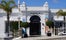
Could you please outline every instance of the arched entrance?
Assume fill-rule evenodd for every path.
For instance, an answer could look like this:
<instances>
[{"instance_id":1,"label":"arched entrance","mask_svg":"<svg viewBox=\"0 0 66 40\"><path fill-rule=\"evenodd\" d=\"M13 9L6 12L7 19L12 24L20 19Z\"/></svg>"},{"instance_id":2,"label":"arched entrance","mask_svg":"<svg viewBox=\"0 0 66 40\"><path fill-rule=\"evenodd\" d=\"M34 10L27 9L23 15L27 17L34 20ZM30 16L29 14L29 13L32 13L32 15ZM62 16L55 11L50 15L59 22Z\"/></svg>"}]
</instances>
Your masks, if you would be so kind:
<instances>
[{"instance_id":1,"label":"arched entrance","mask_svg":"<svg viewBox=\"0 0 66 40\"><path fill-rule=\"evenodd\" d=\"M41 25L40 20L41 20L39 16L34 15L34 17L33 15L30 19L30 35L40 35L41 33Z\"/></svg>"}]
</instances>

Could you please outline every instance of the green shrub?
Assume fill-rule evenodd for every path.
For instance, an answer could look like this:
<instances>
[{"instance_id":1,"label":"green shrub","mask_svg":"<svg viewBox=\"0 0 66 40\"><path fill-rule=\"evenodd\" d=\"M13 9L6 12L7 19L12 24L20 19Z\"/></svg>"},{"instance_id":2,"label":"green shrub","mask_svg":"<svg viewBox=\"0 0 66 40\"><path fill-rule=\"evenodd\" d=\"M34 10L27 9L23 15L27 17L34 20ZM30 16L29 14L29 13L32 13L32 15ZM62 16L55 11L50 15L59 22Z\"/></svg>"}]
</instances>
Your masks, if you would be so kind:
<instances>
[{"instance_id":1,"label":"green shrub","mask_svg":"<svg viewBox=\"0 0 66 40\"><path fill-rule=\"evenodd\" d=\"M26 27L24 28L28 27L29 23L28 25L28 22L20 22L20 27Z\"/></svg>"},{"instance_id":2,"label":"green shrub","mask_svg":"<svg viewBox=\"0 0 66 40\"><path fill-rule=\"evenodd\" d=\"M54 22L50 21L48 21L47 20L46 25L50 27L48 28L54 28Z\"/></svg>"},{"instance_id":3,"label":"green shrub","mask_svg":"<svg viewBox=\"0 0 66 40\"><path fill-rule=\"evenodd\" d=\"M11 21L10 23L10 27L11 31L15 31L13 30L17 31L18 29L18 21ZM27 28L29 24L27 23L29 22L24 22L20 21L20 27L23 27Z\"/></svg>"},{"instance_id":4,"label":"green shrub","mask_svg":"<svg viewBox=\"0 0 66 40\"><path fill-rule=\"evenodd\" d=\"M11 21L10 23L10 27L13 32L13 30L17 31L18 29L18 22L16 21Z\"/></svg>"}]
</instances>

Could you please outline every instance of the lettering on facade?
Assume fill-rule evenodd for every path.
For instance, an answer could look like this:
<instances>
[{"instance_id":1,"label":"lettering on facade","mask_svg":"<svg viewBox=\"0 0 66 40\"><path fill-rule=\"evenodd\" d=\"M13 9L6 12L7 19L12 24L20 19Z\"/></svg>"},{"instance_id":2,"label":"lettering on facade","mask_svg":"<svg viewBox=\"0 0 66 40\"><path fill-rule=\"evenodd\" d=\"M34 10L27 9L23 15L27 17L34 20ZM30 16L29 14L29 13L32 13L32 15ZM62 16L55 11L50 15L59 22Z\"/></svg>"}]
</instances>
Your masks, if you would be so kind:
<instances>
[{"instance_id":1,"label":"lettering on facade","mask_svg":"<svg viewBox=\"0 0 66 40\"><path fill-rule=\"evenodd\" d=\"M41 14L39 13L30 13L33 14Z\"/></svg>"}]
</instances>

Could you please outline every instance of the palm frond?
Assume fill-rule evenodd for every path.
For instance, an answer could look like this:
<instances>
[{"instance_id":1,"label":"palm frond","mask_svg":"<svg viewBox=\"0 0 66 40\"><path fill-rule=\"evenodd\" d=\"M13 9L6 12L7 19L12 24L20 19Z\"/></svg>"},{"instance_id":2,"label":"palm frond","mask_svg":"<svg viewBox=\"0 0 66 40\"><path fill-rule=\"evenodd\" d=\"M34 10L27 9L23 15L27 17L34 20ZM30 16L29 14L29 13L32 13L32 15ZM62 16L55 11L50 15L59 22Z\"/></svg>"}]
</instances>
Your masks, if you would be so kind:
<instances>
[{"instance_id":1,"label":"palm frond","mask_svg":"<svg viewBox=\"0 0 66 40\"><path fill-rule=\"evenodd\" d=\"M8 3L4 0L2 0L1 3L1 4L6 5Z\"/></svg>"},{"instance_id":2,"label":"palm frond","mask_svg":"<svg viewBox=\"0 0 66 40\"><path fill-rule=\"evenodd\" d=\"M0 8L5 9L5 6L1 4L0 3Z\"/></svg>"},{"instance_id":3,"label":"palm frond","mask_svg":"<svg viewBox=\"0 0 66 40\"><path fill-rule=\"evenodd\" d=\"M66 12L64 12L65 17L66 16Z\"/></svg>"},{"instance_id":4,"label":"palm frond","mask_svg":"<svg viewBox=\"0 0 66 40\"><path fill-rule=\"evenodd\" d=\"M1 8L7 12L10 13L12 12L12 8L16 7L15 4L16 3L12 0L7 0L9 1L2 0L0 4L0 8Z\"/></svg>"},{"instance_id":5,"label":"palm frond","mask_svg":"<svg viewBox=\"0 0 66 40\"><path fill-rule=\"evenodd\" d=\"M56 14L58 15L56 16L63 16L63 10L59 10Z\"/></svg>"},{"instance_id":6,"label":"palm frond","mask_svg":"<svg viewBox=\"0 0 66 40\"><path fill-rule=\"evenodd\" d=\"M12 0L10 0L10 2L9 0L7 4L9 5L14 4L16 3Z\"/></svg>"},{"instance_id":7,"label":"palm frond","mask_svg":"<svg viewBox=\"0 0 66 40\"><path fill-rule=\"evenodd\" d=\"M63 10L59 10L56 14L57 14L57 17L62 16L66 16L66 12L63 12Z\"/></svg>"}]
</instances>

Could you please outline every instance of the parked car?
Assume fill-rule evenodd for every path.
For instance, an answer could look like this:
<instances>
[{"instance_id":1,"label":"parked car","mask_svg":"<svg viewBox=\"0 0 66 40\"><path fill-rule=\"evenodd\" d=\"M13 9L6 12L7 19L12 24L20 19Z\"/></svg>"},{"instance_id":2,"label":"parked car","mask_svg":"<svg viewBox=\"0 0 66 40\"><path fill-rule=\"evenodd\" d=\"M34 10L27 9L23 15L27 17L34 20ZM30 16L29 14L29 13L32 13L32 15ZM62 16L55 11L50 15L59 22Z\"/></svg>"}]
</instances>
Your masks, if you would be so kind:
<instances>
[{"instance_id":1,"label":"parked car","mask_svg":"<svg viewBox=\"0 0 66 40\"><path fill-rule=\"evenodd\" d=\"M66 33L62 32L58 33L59 36L63 36L61 35L65 36L66 34Z\"/></svg>"}]
</instances>

